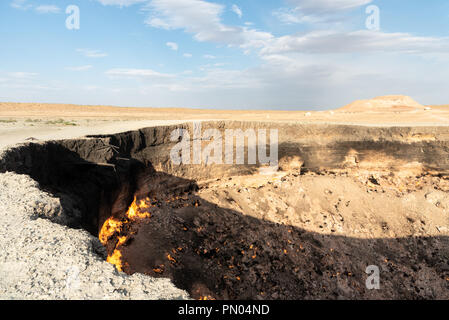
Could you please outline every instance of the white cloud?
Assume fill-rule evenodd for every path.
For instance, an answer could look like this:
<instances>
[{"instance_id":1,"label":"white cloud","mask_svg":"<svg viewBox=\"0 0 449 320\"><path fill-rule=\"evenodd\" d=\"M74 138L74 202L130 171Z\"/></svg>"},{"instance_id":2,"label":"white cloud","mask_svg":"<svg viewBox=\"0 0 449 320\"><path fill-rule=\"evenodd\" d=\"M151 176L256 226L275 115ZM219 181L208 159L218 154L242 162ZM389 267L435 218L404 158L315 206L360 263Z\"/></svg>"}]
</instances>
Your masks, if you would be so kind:
<instances>
[{"instance_id":1,"label":"white cloud","mask_svg":"<svg viewBox=\"0 0 449 320\"><path fill-rule=\"evenodd\" d=\"M147 19L145 23L153 27L167 30L171 28L170 24L164 20L160 18L156 17L152 17L152 18Z\"/></svg>"},{"instance_id":2,"label":"white cloud","mask_svg":"<svg viewBox=\"0 0 449 320\"><path fill-rule=\"evenodd\" d=\"M218 3L201 0L152 0L146 8L150 12L146 22L149 26L170 30L180 29L191 34L195 40L241 47L246 52L257 49L262 62L259 66L241 70L230 70L223 68L223 64L210 64L199 68L204 76L196 77L184 75L180 77L175 75L165 83L158 82L158 89L183 88L173 101L169 94L160 99L164 104L177 103L181 106L201 106L234 107L238 105L248 105L263 107L278 107L293 108L306 107L313 108L317 106L337 107L348 100L349 95L375 96L392 90L407 94L411 92L402 92L400 83L410 82L409 90L420 88L421 81L407 70L413 70L408 63L401 64L404 54L413 54L411 59L421 59L424 55L429 58L433 54L443 55L449 51L447 38L419 37L405 33L387 33L364 30L348 32L336 31L332 29L275 37L271 33L258 31L246 24L242 27L226 25L221 18L225 6ZM290 0L291 8L282 8L275 13L282 20L287 23L305 23L338 22L354 8L369 4L372 0ZM145 92L158 95L160 91L153 91L155 84L145 87ZM211 55L202 55L207 59L216 58ZM352 53L364 53L359 56ZM349 94L347 88L352 88ZM201 95L194 94L200 91Z\"/></svg>"},{"instance_id":3,"label":"white cloud","mask_svg":"<svg viewBox=\"0 0 449 320\"><path fill-rule=\"evenodd\" d=\"M13 0L10 4L13 8L21 10L27 10L31 8L32 6L32 5L27 3L27 0Z\"/></svg>"},{"instance_id":4,"label":"white cloud","mask_svg":"<svg viewBox=\"0 0 449 320\"><path fill-rule=\"evenodd\" d=\"M29 1L25 0L13 0L10 4L13 8L21 10L26 10L30 9L34 7L34 9L37 13L42 14L50 14L48 13L56 14L61 12L61 10L58 6L54 5L46 5L32 6L34 5L27 2Z\"/></svg>"},{"instance_id":5,"label":"white cloud","mask_svg":"<svg viewBox=\"0 0 449 320\"><path fill-rule=\"evenodd\" d=\"M346 10L366 5L372 2L374 0L288 0L288 2L299 9L306 14L319 14L332 12Z\"/></svg>"},{"instance_id":6,"label":"white cloud","mask_svg":"<svg viewBox=\"0 0 449 320\"><path fill-rule=\"evenodd\" d=\"M56 14L60 12L61 12L61 10L58 6L52 5L41 5L35 8L36 12L43 14L50 13Z\"/></svg>"},{"instance_id":7,"label":"white cloud","mask_svg":"<svg viewBox=\"0 0 449 320\"><path fill-rule=\"evenodd\" d=\"M144 2L148 0L96 0L99 2L103 5L112 5L122 7L127 7L136 4Z\"/></svg>"},{"instance_id":8,"label":"white cloud","mask_svg":"<svg viewBox=\"0 0 449 320\"><path fill-rule=\"evenodd\" d=\"M92 65L85 65L83 66L71 67L67 67L64 69L71 71L86 71L92 68Z\"/></svg>"},{"instance_id":9,"label":"white cloud","mask_svg":"<svg viewBox=\"0 0 449 320\"><path fill-rule=\"evenodd\" d=\"M280 21L286 24L307 23L339 22L344 19L343 18L342 14L346 11L371 3L374 0L289 0L288 2L292 6L285 8L285 7L277 9L273 13Z\"/></svg>"},{"instance_id":10,"label":"white cloud","mask_svg":"<svg viewBox=\"0 0 449 320\"><path fill-rule=\"evenodd\" d=\"M266 55L296 52L313 54L320 53L379 52L426 53L444 52L448 50L448 38L420 37L405 33L387 33L362 30L349 32L329 31L313 31L304 34L288 35L276 38L270 33L262 32L244 27L230 26L223 24L220 17L223 11L223 5L202 0L152 0L148 6L153 12L145 22L154 27L169 29L182 29L193 34L194 38L200 41L217 42L229 45L237 45L244 49L259 48L261 55ZM285 19L293 23L304 22L315 22L313 15L319 13L324 13L347 10L368 4L373 0L290 0L289 3L297 7L293 10L300 10L311 16L296 16L287 12ZM212 59L216 57L204 54L204 58Z\"/></svg>"},{"instance_id":11,"label":"white cloud","mask_svg":"<svg viewBox=\"0 0 449 320\"><path fill-rule=\"evenodd\" d=\"M273 15L279 19L282 23L287 24L310 23L318 22L322 21L324 17L322 16L318 17L312 16L307 16L299 13L299 9L295 8L281 8L273 12Z\"/></svg>"},{"instance_id":12,"label":"white cloud","mask_svg":"<svg viewBox=\"0 0 449 320\"><path fill-rule=\"evenodd\" d=\"M108 54L100 51L99 50L85 49L77 49L76 51L86 57L93 58L100 58L108 56Z\"/></svg>"},{"instance_id":13,"label":"white cloud","mask_svg":"<svg viewBox=\"0 0 449 320\"><path fill-rule=\"evenodd\" d=\"M432 54L449 52L448 39L444 38L418 37L404 33L386 33L363 30L354 32L322 31L314 31L307 33L274 38L266 42L260 53L261 64L254 67L237 70L225 68L223 64L210 64L201 67L199 73L162 74L152 70L130 69L111 69L107 74L111 76L141 79L140 86L133 95L129 95L126 99L141 99L146 102L146 97L151 96L156 106L238 108L257 108L306 109L339 107L355 99L367 98L390 93L408 94L425 103L428 98L436 99L429 92L445 92L444 85L449 69L438 64L426 64L423 55L427 57ZM432 74L431 78L421 75ZM445 95L438 94L437 100Z\"/></svg>"},{"instance_id":14,"label":"white cloud","mask_svg":"<svg viewBox=\"0 0 449 320\"><path fill-rule=\"evenodd\" d=\"M119 68L115 69L107 70L106 75L120 77L133 77L154 78L171 78L175 76L171 74L168 74L160 73L150 69L136 69Z\"/></svg>"},{"instance_id":15,"label":"white cloud","mask_svg":"<svg viewBox=\"0 0 449 320\"><path fill-rule=\"evenodd\" d=\"M178 44L173 42L168 42L167 41L166 46L175 51L177 51L179 48Z\"/></svg>"},{"instance_id":16,"label":"white cloud","mask_svg":"<svg viewBox=\"0 0 449 320\"><path fill-rule=\"evenodd\" d=\"M254 67L232 70L232 64L213 63L219 60L202 61L206 64L199 69L170 74L158 72L150 69L114 68L104 73L117 88L104 89L116 94L99 97L95 85L85 90L92 90L92 99L106 99L106 103L120 103L124 105L145 104L150 96L153 105L162 106L240 108L292 108L337 107L359 98L367 98L391 92L412 95L419 101L422 97L445 98L449 60L449 39L441 37L420 37L405 33L389 33L364 30L345 32L327 28L331 31L313 31L276 37L268 32L261 32L240 20L241 26L226 25L221 17L229 9L239 16L238 12L213 0L148 0L146 24L153 27L171 30L182 30L190 34L195 40L241 47L243 52L258 50L260 64ZM290 7L277 10L274 14L286 23L317 23L347 16L356 7L369 4L371 0L286 0ZM26 86L40 86L41 79L33 72L13 72L0 74L4 84L14 85L18 88ZM96 0L105 5L128 6L145 1L141 0L128 1ZM78 49L77 52L87 57L98 58L108 56L100 50ZM67 67L66 70L77 71L89 70L92 65ZM26 1L15 0L14 4L20 9L30 8ZM172 49L180 51L176 43L167 44ZM24 90L17 89L17 97L23 98ZM203 59L216 59L213 55L204 54ZM81 100L77 91L71 98ZM183 57L192 58L192 53L183 53ZM9 90L4 89L0 94L9 94ZM43 93L42 99L49 98ZM441 60L435 63L436 57ZM202 55L195 52L196 57Z\"/></svg>"},{"instance_id":17,"label":"white cloud","mask_svg":"<svg viewBox=\"0 0 449 320\"><path fill-rule=\"evenodd\" d=\"M208 41L222 44L245 47L255 47L260 46L262 42L273 37L270 33L259 31L245 27L231 26L223 24L220 17L224 10L223 5L202 0L152 0L145 8L151 12L145 23L152 27L165 29L169 30L174 29L182 29L189 33L193 34L195 39L203 42Z\"/></svg>"},{"instance_id":18,"label":"white cloud","mask_svg":"<svg viewBox=\"0 0 449 320\"><path fill-rule=\"evenodd\" d=\"M9 76L12 78L19 79L29 79L33 78L38 75L37 73L25 72L9 72L8 75Z\"/></svg>"},{"instance_id":19,"label":"white cloud","mask_svg":"<svg viewBox=\"0 0 449 320\"><path fill-rule=\"evenodd\" d=\"M361 52L362 53L385 52L390 53L394 52L411 53L419 54L424 53L447 52L449 49L449 38L419 37L404 33L389 33L377 32L366 30L349 32L323 31L314 31L301 35L291 35L283 36L272 41L264 48L261 50L261 54L277 54L294 52L312 54L347 53Z\"/></svg>"},{"instance_id":20,"label":"white cloud","mask_svg":"<svg viewBox=\"0 0 449 320\"><path fill-rule=\"evenodd\" d=\"M243 14L241 8L239 7L235 4L233 4L231 10L240 18L242 18Z\"/></svg>"}]
</instances>

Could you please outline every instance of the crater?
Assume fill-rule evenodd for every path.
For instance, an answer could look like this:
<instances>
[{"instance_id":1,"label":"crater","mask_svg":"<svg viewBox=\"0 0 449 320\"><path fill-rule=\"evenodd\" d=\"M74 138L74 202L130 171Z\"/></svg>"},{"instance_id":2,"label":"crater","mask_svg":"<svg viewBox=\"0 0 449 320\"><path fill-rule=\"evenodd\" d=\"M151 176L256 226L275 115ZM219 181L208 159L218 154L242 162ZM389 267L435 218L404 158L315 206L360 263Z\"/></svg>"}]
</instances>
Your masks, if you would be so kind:
<instances>
[{"instance_id":1,"label":"crater","mask_svg":"<svg viewBox=\"0 0 449 320\"><path fill-rule=\"evenodd\" d=\"M0 172L11 171L31 176L42 188L59 198L64 209L61 213L48 215L53 221L75 228L82 228L97 236L106 249L105 259L127 274L140 273L153 277L170 278L176 286L189 292L193 299L383 299L449 298L449 218L447 213L449 185L449 127L372 127L341 125L321 125L260 122L202 122L202 130L215 129L224 135L227 129L275 129L278 133L278 166L272 171L258 161L252 164L174 164L170 153L179 141L172 141L172 132L182 129L192 133L195 127L191 123L150 128L110 135L90 136L85 138L24 144L6 150L0 159ZM373 265L380 267L382 290L371 290L366 286L367 268ZM244 161L248 163L251 144L246 141ZM204 146L211 142L208 136L200 136L200 143ZM229 152L222 145L223 157ZM189 135L190 143L195 141L194 135ZM435 137L430 140L415 137Z\"/></svg>"}]
</instances>

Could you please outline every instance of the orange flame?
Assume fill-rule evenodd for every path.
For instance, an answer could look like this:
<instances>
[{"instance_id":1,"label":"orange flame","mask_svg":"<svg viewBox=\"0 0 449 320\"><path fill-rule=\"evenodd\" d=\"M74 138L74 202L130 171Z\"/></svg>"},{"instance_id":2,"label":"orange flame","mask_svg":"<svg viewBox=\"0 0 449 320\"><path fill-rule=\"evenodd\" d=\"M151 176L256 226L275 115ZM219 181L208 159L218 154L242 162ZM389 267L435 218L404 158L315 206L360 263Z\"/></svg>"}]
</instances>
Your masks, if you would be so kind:
<instances>
[{"instance_id":1,"label":"orange flame","mask_svg":"<svg viewBox=\"0 0 449 320\"><path fill-rule=\"evenodd\" d=\"M115 233L119 233L121 229L123 223L120 221L113 218L108 218L104 223L100 231L99 235L99 239L102 244L105 245L111 236Z\"/></svg>"},{"instance_id":2,"label":"orange flame","mask_svg":"<svg viewBox=\"0 0 449 320\"><path fill-rule=\"evenodd\" d=\"M143 219L152 217L151 216L151 214L147 212L141 212L141 209L146 209L150 207L144 200L140 200L139 204L137 204L137 201L135 197L134 200L127 212L126 215L129 219L133 220L137 218Z\"/></svg>"},{"instance_id":3,"label":"orange flame","mask_svg":"<svg viewBox=\"0 0 449 320\"><path fill-rule=\"evenodd\" d=\"M147 209L151 206L144 200L140 200L138 204L135 197L134 200L128 209L125 215L127 219L119 220L112 217L106 220L103 225L99 233L99 239L102 244L106 245L109 239L116 233L118 241L112 254L108 255L107 262L115 265L118 271L122 271L123 267L122 254L118 248L124 244L128 239L126 235L120 236L123 225L127 224L134 220L139 219L144 219L152 217L149 212L145 212L144 209ZM149 201L148 197L146 201Z\"/></svg>"},{"instance_id":4,"label":"orange flame","mask_svg":"<svg viewBox=\"0 0 449 320\"><path fill-rule=\"evenodd\" d=\"M176 259L175 259L169 254L167 254L167 259L172 262L175 263L177 262Z\"/></svg>"},{"instance_id":5,"label":"orange flame","mask_svg":"<svg viewBox=\"0 0 449 320\"><path fill-rule=\"evenodd\" d=\"M115 249L112 255L109 255L107 258L107 262L108 262L115 265L118 271L122 271L122 265L123 267L122 259L122 255L120 251L116 249Z\"/></svg>"}]
</instances>

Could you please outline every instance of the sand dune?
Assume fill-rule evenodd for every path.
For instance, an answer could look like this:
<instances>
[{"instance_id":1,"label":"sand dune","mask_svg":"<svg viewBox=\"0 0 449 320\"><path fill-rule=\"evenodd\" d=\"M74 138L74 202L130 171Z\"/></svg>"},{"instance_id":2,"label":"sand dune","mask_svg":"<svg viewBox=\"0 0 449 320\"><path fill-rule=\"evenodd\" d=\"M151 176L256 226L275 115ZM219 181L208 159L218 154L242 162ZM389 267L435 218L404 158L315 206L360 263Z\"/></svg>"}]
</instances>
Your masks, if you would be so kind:
<instances>
[{"instance_id":1,"label":"sand dune","mask_svg":"<svg viewBox=\"0 0 449 320\"><path fill-rule=\"evenodd\" d=\"M390 95L386 96L383 96L368 100L358 100L343 107L339 109L340 111L359 112L381 112L412 111L421 110L425 108L424 106L414 100L410 97L401 95Z\"/></svg>"}]
</instances>

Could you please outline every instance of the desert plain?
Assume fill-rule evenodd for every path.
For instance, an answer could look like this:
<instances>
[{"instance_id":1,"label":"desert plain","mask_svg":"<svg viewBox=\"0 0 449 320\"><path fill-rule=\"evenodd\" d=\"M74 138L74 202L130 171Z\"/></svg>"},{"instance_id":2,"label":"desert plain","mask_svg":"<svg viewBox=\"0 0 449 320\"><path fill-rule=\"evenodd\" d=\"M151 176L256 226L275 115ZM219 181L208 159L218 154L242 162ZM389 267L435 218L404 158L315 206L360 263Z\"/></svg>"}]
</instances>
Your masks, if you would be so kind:
<instances>
[{"instance_id":1,"label":"desert plain","mask_svg":"<svg viewBox=\"0 0 449 320\"><path fill-rule=\"evenodd\" d=\"M22 103L12 103L4 102L0 103L0 146L10 145L31 138L47 140L74 137L91 134L114 133L148 126L179 123L184 121L229 120L312 123L348 124L374 126L442 126L449 125L449 105L425 106L420 104L405 96L387 96L369 100L356 101L346 106L335 106L335 109L323 111L307 111L307 107L299 111L251 110L230 110L167 108L124 107L102 106L86 106L66 104Z\"/></svg>"}]
</instances>

